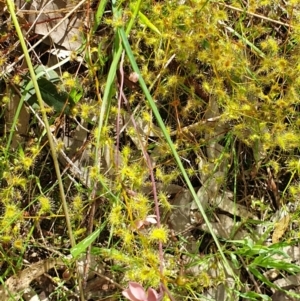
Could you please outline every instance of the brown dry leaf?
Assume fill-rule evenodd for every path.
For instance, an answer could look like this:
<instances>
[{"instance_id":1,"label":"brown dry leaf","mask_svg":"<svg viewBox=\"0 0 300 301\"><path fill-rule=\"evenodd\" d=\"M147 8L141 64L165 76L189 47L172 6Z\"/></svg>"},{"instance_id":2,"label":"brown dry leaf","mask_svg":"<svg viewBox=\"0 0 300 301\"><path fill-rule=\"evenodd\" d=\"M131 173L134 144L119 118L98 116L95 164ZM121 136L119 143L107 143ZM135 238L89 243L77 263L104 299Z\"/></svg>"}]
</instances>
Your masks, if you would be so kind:
<instances>
[{"instance_id":1,"label":"brown dry leaf","mask_svg":"<svg viewBox=\"0 0 300 301\"><path fill-rule=\"evenodd\" d=\"M6 280L4 284L0 286L0 301L7 301L12 300L10 296L14 296L14 300L18 300L21 298L20 293L30 286L30 284L33 280L47 272L51 269L56 266L63 266L65 265L62 259L50 258L38 262L33 264L27 268L21 271L15 275Z\"/></svg>"},{"instance_id":2,"label":"brown dry leaf","mask_svg":"<svg viewBox=\"0 0 300 301\"><path fill-rule=\"evenodd\" d=\"M75 12L72 18L67 18L63 20L64 16L63 11L68 8L66 2L61 0L55 0L47 2L36 0L26 4L22 0L17 2L17 7L20 8L19 13L30 11L35 13L24 14L28 16L28 22L35 25L33 30L37 34L44 36L49 36L52 42L67 49L72 51L78 49L82 44L82 33L80 30L85 18L84 14L81 15ZM54 31L50 32L52 28L56 26L59 22L62 22Z\"/></svg>"},{"instance_id":3,"label":"brown dry leaf","mask_svg":"<svg viewBox=\"0 0 300 301\"><path fill-rule=\"evenodd\" d=\"M14 130L14 132L11 143L11 148L12 150L16 150L20 145L22 146L28 133L30 115L24 104L23 104L21 108L20 112L18 116L18 121L16 126ZM11 126L16 115L17 110L20 100L20 96L18 95L14 95L10 97L10 101L7 107L7 110L5 110L5 119L7 126L7 131L9 132L13 130Z\"/></svg>"},{"instance_id":4,"label":"brown dry leaf","mask_svg":"<svg viewBox=\"0 0 300 301\"><path fill-rule=\"evenodd\" d=\"M286 231L289 225L290 219L290 218L289 214L287 214L276 223L275 226L274 231L272 237L272 242L275 243L279 242L282 237Z\"/></svg>"}]
</instances>

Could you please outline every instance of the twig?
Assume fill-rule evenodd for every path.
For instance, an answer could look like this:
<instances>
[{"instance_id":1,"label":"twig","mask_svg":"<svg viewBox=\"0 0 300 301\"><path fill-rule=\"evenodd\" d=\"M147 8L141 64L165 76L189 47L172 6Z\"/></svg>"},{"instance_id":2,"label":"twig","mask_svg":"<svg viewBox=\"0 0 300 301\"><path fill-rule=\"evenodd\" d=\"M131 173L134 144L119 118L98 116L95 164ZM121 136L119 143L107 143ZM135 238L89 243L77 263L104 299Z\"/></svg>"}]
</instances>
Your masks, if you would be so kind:
<instances>
[{"instance_id":1,"label":"twig","mask_svg":"<svg viewBox=\"0 0 300 301\"><path fill-rule=\"evenodd\" d=\"M254 17L256 17L270 22L285 26L293 28L294 27L290 24L279 21L272 19L269 18L259 14L254 13L238 8L224 3L218 2L218 4L224 6L233 10L245 13Z\"/></svg>"}]
</instances>

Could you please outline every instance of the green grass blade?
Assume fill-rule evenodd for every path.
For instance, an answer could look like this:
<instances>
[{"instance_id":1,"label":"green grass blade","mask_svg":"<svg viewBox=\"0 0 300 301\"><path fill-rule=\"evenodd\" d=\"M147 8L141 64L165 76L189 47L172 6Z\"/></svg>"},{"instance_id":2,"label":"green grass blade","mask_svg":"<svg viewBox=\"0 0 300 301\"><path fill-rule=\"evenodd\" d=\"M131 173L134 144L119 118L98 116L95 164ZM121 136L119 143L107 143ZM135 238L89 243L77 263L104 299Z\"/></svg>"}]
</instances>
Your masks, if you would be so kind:
<instances>
[{"instance_id":1,"label":"green grass blade","mask_svg":"<svg viewBox=\"0 0 300 301\"><path fill-rule=\"evenodd\" d=\"M101 132L104 122L105 115L107 115L107 109L109 106L109 102L111 91L112 86L115 78L117 69L122 52L123 49L120 43L118 43L118 37L116 37L115 41L115 50L112 63L111 64L107 78L106 84L103 96L101 108L98 121L98 131L96 139L95 156L95 162L99 162L99 158L100 156L99 152L100 148L100 144ZM126 34L130 34L129 33L132 27L135 19L138 13L141 2L141 0L139 0L135 7L135 10L131 19L130 20L126 30ZM121 17L121 11L116 6L117 4L115 0L111 2L113 2L113 11L115 19Z\"/></svg>"},{"instance_id":2,"label":"green grass blade","mask_svg":"<svg viewBox=\"0 0 300 301\"><path fill-rule=\"evenodd\" d=\"M100 0L98 6L94 19L93 30L92 28L92 33L93 35L96 31L101 22L106 5L108 1L109 0Z\"/></svg>"}]
</instances>

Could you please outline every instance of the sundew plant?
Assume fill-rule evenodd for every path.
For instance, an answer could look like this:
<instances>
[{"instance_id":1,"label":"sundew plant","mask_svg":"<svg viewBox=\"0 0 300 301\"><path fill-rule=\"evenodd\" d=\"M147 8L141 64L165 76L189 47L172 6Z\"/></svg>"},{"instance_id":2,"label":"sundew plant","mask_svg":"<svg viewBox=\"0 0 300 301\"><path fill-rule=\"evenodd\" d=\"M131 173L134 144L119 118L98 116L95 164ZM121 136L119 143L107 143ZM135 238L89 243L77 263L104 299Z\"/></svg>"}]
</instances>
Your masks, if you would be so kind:
<instances>
[{"instance_id":1,"label":"sundew plant","mask_svg":"<svg viewBox=\"0 0 300 301\"><path fill-rule=\"evenodd\" d=\"M247 1L181 0L107 1L69 1L69 7L52 11L61 15L42 22L77 17L80 21L70 41L82 41L78 49L70 49L53 39L29 49L38 39L33 27L26 33L28 22L26 14L34 13L33 9L25 10L9 1L0 3L2 13L0 59L1 78L0 163L0 289L20 298L31 282L38 288L40 277L46 273L56 289L49 293L50 300L96 300L109 297L115 300L200 300L223 293L223 300L268 300L281 289L275 279L300 273L298 260L283 261L299 238L300 110L299 1ZM48 263L49 269L32 275L28 282L21 280L32 264L39 261ZM10 283L14 274L21 279L14 289ZM272 279L270 271L277 274ZM297 292L288 291L295 297Z\"/></svg>"}]
</instances>

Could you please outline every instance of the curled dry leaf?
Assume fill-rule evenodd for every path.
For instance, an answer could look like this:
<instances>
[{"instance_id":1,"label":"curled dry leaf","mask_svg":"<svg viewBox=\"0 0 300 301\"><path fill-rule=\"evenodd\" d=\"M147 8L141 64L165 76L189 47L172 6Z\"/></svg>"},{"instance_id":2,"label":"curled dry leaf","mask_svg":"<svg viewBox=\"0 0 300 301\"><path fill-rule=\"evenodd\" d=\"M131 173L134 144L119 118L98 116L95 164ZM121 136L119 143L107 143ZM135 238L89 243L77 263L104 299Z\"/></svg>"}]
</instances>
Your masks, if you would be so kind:
<instances>
[{"instance_id":1,"label":"curled dry leaf","mask_svg":"<svg viewBox=\"0 0 300 301\"><path fill-rule=\"evenodd\" d=\"M14 300L18 300L21 298L21 294L25 289L29 287L30 283L35 279L47 272L56 266L66 266L62 259L51 258L43 260L33 264L29 267L19 272L15 275L6 280L4 284L0 286L0 301L7 301L12 300L10 296L14 296Z\"/></svg>"},{"instance_id":2,"label":"curled dry leaf","mask_svg":"<svg viewBox=\"0 0 300 301\"><path fill-rule=\"evenodd\" d=\"M149 215L144 219L146 220L139 220L135 222L135 225L137 230L143 227L143 226L147 226L151 224L157 224L157 220L156 215Z\"/></svg>"}]
</instances>

